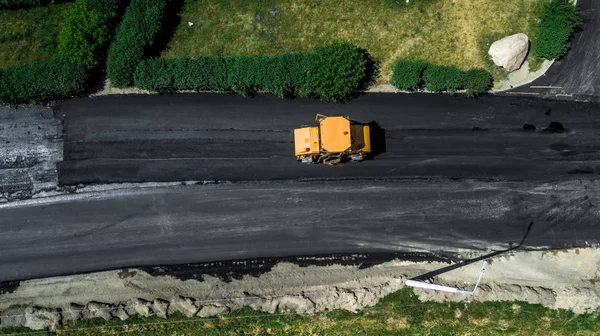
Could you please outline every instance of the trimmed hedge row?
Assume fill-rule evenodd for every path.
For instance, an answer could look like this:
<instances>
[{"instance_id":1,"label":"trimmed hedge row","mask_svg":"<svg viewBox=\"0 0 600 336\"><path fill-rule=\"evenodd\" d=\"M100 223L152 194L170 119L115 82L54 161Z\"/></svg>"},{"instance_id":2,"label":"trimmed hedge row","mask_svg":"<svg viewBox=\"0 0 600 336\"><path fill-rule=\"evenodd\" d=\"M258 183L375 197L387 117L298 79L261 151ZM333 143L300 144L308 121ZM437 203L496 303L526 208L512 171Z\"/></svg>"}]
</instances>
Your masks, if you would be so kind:
<instances>
[{"instance_id":1,"label":"trimmed hedge row","mask_svg":"<svg viewBox=\"0 0 600 336\"><path fill-rule=\"evenodd\" d=\"M59 2L63 2L65 1L55 0L0 0L0 9L11 8L17 8L34 7L44 5L51 3Z\"/></svg>"},{"instance_id":2,"label":"trimmed hedge row","mask_svg":"<svg viewBox=\"0 0 600 336\"><path fill-rule=\"evenodd\" d=\"M430 64L424 61L412 60L399 60L394 64L391 82L392 85L401 90L413 90L424 89L439 92L443 91L454 92L462 89L466 89L468 96L474 96L484 93L492 87L493 79L490 73L482 69L473 69L465 72L455 67Z\"/></svg>"},{"instance_id":3,"label":"trimmed hedge row","mask_svg":"<svg viewBox=\"0 0 600 336\"><path fill-rule=\"evenodd\" d=\"M11 104L30 103L36 103L62 99L81 93L87 88L88 72L87 68L76 60L68 56L60 55L51 60L44 62L37 62L18 65L2 70L0 77L0 101Z\"/></svg>"},{"instance_id":4,"label":"trimmed hedge row","mask_svg":"<svg viewBox=\"0 0 600 336\"><path fill-rule=\"evenodd\" d=\"M391 80L391 84L397 88L401 90L414 90L418 89L421 85L423 72L427 66L427 62L416 60L397 60L393 67L393 72Z\"/></svg>"},{"instance_id":5,"label":"trimmed hedge row","mask_svg":"<svg viewBox=\"0 0 600 336\"><path fill-rule=\"evenodd\" d=\"M90 68L98 66L105 56L108 42L111 40L117 15L119 0L77 0L69 8L59 38L59 52L73 57L78 60L84 65Z\"/></svg>"},{"instance_id":6,"label":"trimmed hedge row","mask_svg":"<svg viewBox=\"0 0 600 336\"><path fill-rule=\"evenodd\" d=\"M144 56L145 52L153 43L155 38L161 27L161 22L167 2L166 0L133 0L126 10L121 23L118 28L115 41L111 44L108 55L107 62L107 71L108 77L113 85L118 86L131 86L134 82L134 74L136 67Z\"/></svg>"},{"instance_id":7,"label":"trimmed hedge row","mask_svg":"<svg viewBox=\"0 0 600 336\"><path fill-rule=\"evenodd\" d=\"M356 46L343 42L335 42L329 45L317 48L311 53L284 54L275 56L248 56L181 58L159 58L144 60L137 67L134 78L136 87L166 93L183 90L233 92L243 95L252 95L259 91L267 91L282 97L302 96L307 97L321 97L333 100L341 100L352 94L366 78L366 57Z\"/></svg>"},{"instance_id":8,"label":"trimmed hedge row","mask_svg":"<svg viewBox=\"0 0 600 336\"><path fill-rule=\"evenodd\" d=\"M546 59L559 59L566 53L570 45L570 40L576 27L582 24L583 22L579 15L577 7L572 4L570 0L552 0L551 2L544 4L539 25L539 30L535 42L535 53L539 56Z\"/></svg>"}]
</instances>

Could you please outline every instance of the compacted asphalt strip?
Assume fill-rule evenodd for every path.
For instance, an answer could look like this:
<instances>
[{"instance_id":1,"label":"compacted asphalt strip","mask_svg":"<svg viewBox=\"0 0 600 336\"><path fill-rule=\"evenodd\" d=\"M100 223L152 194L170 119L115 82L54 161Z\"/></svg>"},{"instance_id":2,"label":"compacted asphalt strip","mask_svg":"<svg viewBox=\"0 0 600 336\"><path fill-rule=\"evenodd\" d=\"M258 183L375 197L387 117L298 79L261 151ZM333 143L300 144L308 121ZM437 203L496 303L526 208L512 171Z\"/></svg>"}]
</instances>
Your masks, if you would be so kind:
<instances>
[{"instance_id":1,"label":"compacted asphalt strip","mask_svg":"<svg viewBox=\"0 0 600 336\"><path fill-rule=\"evenodd\" d=\"M188 94L175 96L117 96L71 100L57 107L55 114L64 121L64 161L59 164L59 183L66 184L128 182L206 180L236 181L317 179L432 178L511 180L533 181L562 180L597 177L600 172L599 105L578 103L489 96L474 100L444 95L416 94L412 95L370 94L344 104L336 104L305 99L283 100L270 96L250 98L212 94ZM305 165L295 161L293 145L293 129L313 122L316 113L331 115L346 115L363 123L378 122L380 129L374 136L377 150L383 152L372 160L335 166Z\"/></svg>"},{"instance_id":2,"label":"compacted asphalt strip","mask_svg":"<svg viewBox=\"0 0 600 336\"><path fill-rule=\"evenodd\" d=\"M422 251L436 255L455 255L460 249L498 251L519 243L531 227L522 248L548 248L555 249L596 246L600 241L597 225L600 220L600 182L580 181L541 184L526 182L500 182L428 180L422 181L259 182L218 185L195 185L75 195L62 200L31 201L26 206L11 202L0 206L0 282L129 267L313 255L391 253Z\"/></svg>"},{"instance_id":3,"label":"compacted asphalt strip","mask_svg":"<svg viewBox=\"0 0 600 336\"><path fill-rule=\"evenodd\" d=\"M211 94L188 94L173 96L115 96L71 100L55 107L55 115L63 121L64 161L59 164L59 183L68 184L119 182L207 180L230 181L215 185L198 185L105 192L0 204L0 282L128 267L309 255L390 253L424 251L439 254L457 254L461 249L501 250L519 242L531 227L523 248L560 248L598 246L600 237L595 227L600 220L598 175L600 151L598 105L489 96L474 100L444 95L366 95L341 105L305 99L283 100L269 96L250 98ZM373 160L336 166L302 165L293 156L292 129L312 122L316 113L349 116L357 122L379 122L378 149L383 152Z\"/></svg>"}]
</instances>

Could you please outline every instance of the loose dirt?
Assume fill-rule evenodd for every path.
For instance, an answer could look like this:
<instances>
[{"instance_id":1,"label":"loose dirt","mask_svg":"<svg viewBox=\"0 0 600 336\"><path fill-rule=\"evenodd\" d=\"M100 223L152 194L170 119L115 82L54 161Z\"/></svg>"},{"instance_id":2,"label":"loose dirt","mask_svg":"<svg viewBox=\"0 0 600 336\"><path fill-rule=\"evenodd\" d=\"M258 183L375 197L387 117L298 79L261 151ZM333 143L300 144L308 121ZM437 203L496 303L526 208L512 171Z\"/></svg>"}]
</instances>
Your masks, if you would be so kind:
<instances>
[{"instance_id":1,"label":"loose dirt","mask_svg":"<svg viewBox=\"0 0 600 336\"><path fill-rule=\"evenodd\" d=\"M97 315L99 305L123 318L123 309L132 314L139 313L164 316L166 311L179 311L188 315L210 316L249 306L257 310L273 312L277 309L309 314L324 310L339 309L354 311L376 304L380 298L404 287L405 280L453 265L441 262L411 262L395 260L362 269L358 266L300 266L289 263L280 263L269 272L256 276L247 275L239 279L222 280L214 276L204 275L200 280L181 280L171 276L152 276L140 269L129 269L89 274L25 281L11 291L0 295L0 318L9 316L9 322L26 307L44 307L53 309L71 314L73 309L83 312L82 316L91 316L90 309ZM414 289L421 300L449 301L520 301L541 304L545 307L567 309L577 313L588 312L600 308L600 250L591 248L557 251L508 252L488 259L489 265L474 296L451 294L422 289ZM479 261L434 277L432 283L471 289L483 263ZM468 258L476 256L471 251L463 251L462 256Z\"/></svg>"}]
</instances>

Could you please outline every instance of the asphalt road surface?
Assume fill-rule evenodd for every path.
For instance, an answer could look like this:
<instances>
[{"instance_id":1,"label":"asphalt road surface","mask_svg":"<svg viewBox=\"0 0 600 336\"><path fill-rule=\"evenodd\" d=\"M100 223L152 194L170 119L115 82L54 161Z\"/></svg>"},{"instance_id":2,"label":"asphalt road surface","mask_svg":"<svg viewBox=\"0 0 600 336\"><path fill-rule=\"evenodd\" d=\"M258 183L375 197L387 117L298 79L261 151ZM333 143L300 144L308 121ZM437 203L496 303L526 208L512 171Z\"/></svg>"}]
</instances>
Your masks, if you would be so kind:
<instances>
[{"instance_id":1,"label":"asphalt road surface","mask_svg":"<svg viewBox=\"0 0 600 336\"><path fill-rule=\"evenodd\" d=\"M600 242L599 223L600 182L581 181L541 184L522 182L497 182L429 180L425 181L355 181L314 183L298 182L263 182L148 189L136 192L102 193L94 196L74 195L62 201L50 200L23 206L16 203L0 204L0 282L126 267L324 254L423 251L438 253L453 253L462 248L501 250L519 242L524 236L530 223L534 222L523 248L558 248L594 246Z\"/></svg>"},{"instance_id":2,"label":"asphalt road surface","mask_svg":"<svg viewBox=\"0 0 600 336\"><path fill-rule=\"evenodd\" d=\"M573 36L571 48L565 57L555 62L543 76L530 84L511 90L515 92L537 93L541 96L557 97L564 99L570 96L577 99L596 101L600 100L600 2L596 0L578 0L578 7L584 23L580 30Z\"/></svg>"},{"instance_id":3,"label":"asphalt road surface","mask_svg":"<svg viewBox=\"0 0 600 336\"><path fill-rule=\"evenodd\" d=\"M269 96L250 98L211 94L190 94L175 96L117 96L71 100L57 107L57 115L64 121L64 162L59 164L59 183L66 184L120 182L207 180L231 181L329 179L435 178L535 181L555 181L597 178L600 171L599 105L490 96L475 100L445 95L416 94L412 95L367 95L344 104L335 104L306 99L284 100ZM378 121L381 129L377 148L384 152L373 160L336 166L304 165L295 160L293 148L293 129L313 122L316 113L331 115L347 115L360 122ZM546 129L553 123L560 126Z\"/></svg>"}]
</instances>

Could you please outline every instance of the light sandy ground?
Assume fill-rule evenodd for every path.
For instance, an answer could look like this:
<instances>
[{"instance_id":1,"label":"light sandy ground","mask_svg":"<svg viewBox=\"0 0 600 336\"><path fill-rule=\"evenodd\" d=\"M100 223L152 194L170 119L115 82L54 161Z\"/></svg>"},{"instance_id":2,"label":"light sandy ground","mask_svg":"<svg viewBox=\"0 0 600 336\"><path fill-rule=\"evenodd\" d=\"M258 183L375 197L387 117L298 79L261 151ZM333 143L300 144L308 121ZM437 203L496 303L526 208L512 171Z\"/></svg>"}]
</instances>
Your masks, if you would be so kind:
<instances>
[{"instance_id":1,"label":"light sandy ground","mask_svg":"<svg viewBox=\"0 0 600 336\"><path fill-rule=\"evenodd\" d=\"M508 90L531 83L538 78L544 75L546 72L554 62L554 61L545 60L539 70L532 72L529 71L529 65L528 61L525 61L521 68L509 74L507 79L494 84L493 92L500 92Z\"/></svg>"},{"instance_id":2,"label":"light sandy ground","mask_svg":"<svg viewBox=\"0 0 600 336\"><path fill-rule=\"evenodd\" d=\"M84 312L92 307L87 304L93 301L109 304L103 308L121 314L123 309L131 312L131 301L136 304L168 301L173 309L187 312L192 315L234 310L244 306L250 306L257 310L273 312L277 309L308 313L331 309L346 309L352 311L376 304L379 298L404 287L405 280L450 265L438 262L420 263L395 260L364 269L354 266L314 266L302 267L287 263L278 264L272 270L257 277L246 275L242 279L225 282L213 276L204 276L204 280L182 280L169 276L154 277L143 271L136 269L25 281L13 292L0 295L0 319L6 322L23 313L23 306L35 306L67 310L76 308ZM542 304L547 307L568 309L580 314L600 308L600 249L578 249L576 250L553 251L512 252L488 259L490 263L483 276L480 287L474 296L450 294L421 289L414 290L422 300L519 301ZM476 262L465 267L450 271L433 279L433 283L471 289L483 262Z\"/></svg>"}]
</instances>

